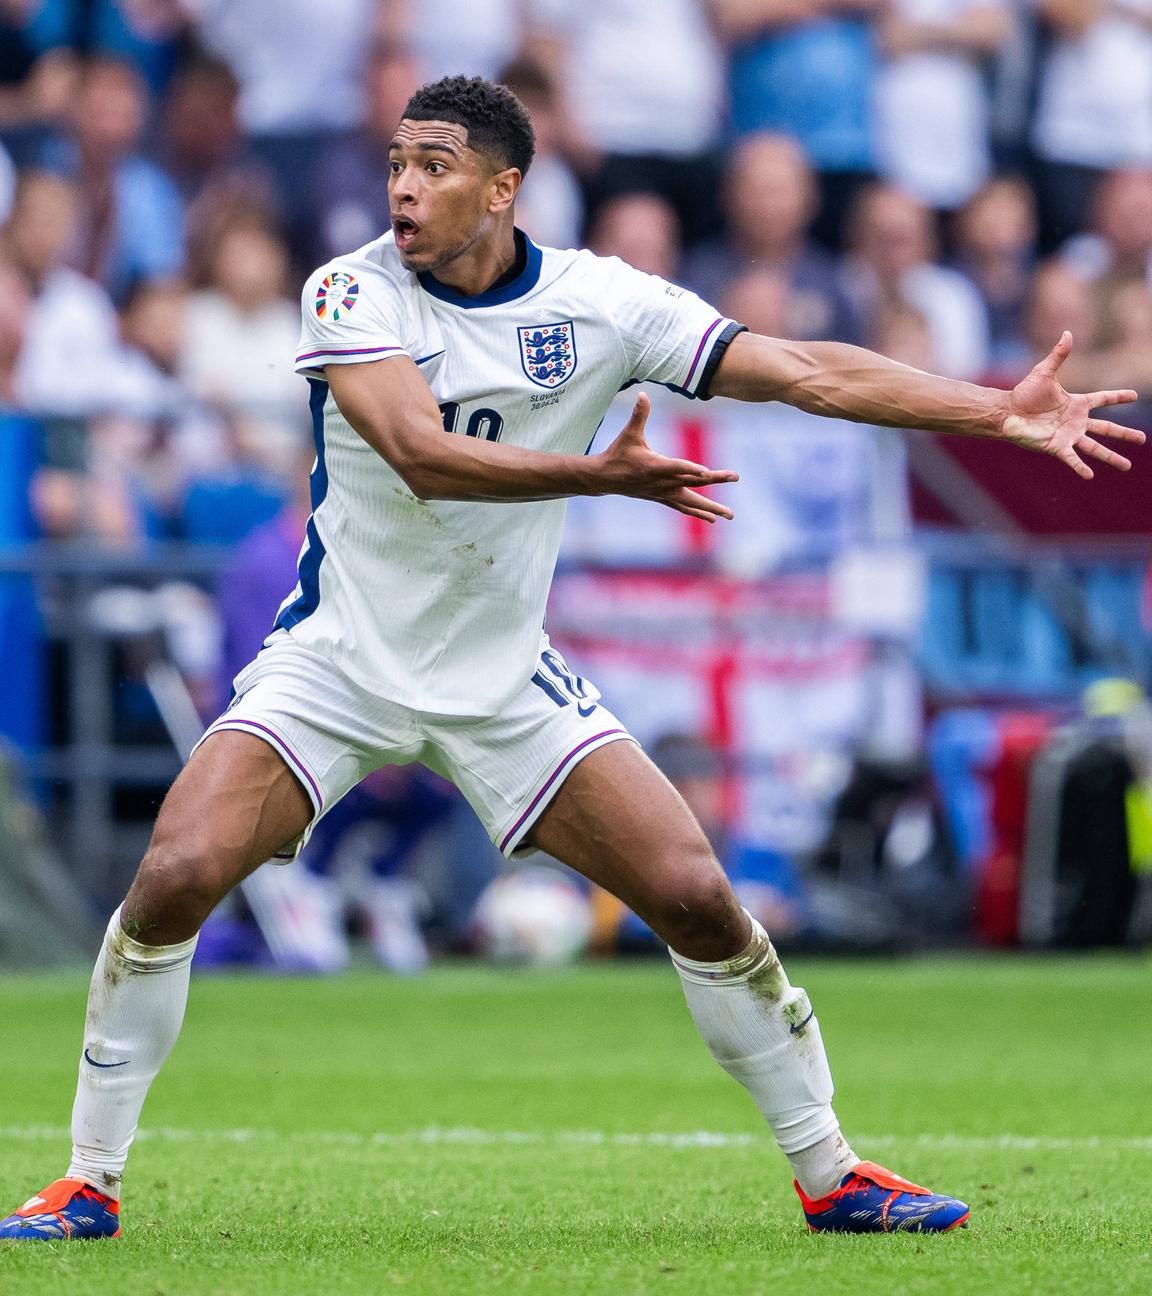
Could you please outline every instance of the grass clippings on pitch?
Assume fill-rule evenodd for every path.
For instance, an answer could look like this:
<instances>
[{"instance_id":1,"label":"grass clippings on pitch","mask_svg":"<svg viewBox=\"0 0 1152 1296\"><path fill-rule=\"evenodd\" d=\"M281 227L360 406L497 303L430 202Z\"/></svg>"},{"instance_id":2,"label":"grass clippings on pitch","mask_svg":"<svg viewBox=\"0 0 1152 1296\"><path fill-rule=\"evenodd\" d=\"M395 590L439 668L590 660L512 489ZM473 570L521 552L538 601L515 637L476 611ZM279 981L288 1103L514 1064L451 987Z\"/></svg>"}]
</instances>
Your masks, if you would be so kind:
<instances>
[{"instance_id":1,"label":"grass clippings on pitch","mask_svg":"<svg viewBox=\"0 0 1152 1296\"><path fill-rule=\"evenodd\" d=\"M121 1243L0 1245L0 1293L7 1296L106 1291L131 1296L371 1296L379 1292L751 1296L893 1293L1119 1296L1152 1292L1152 965L1143 959L1070 959L794 964L791 979L810 990L831 1052L842 1122L860 1154L971 1201L972 1228L946 1237L819 1237L806 1232L784 1161L764 1136L748 1097L716 1069L692 1030L674 973L663 961L545 973L451 967L414 982L363 973L329 981L198 977L182 1039L151 1095L129 1169ZM0 985L0 1203L8 1210L63 1171L85 986L83 977L9 978Z\"/></svg>"}]
</instances>

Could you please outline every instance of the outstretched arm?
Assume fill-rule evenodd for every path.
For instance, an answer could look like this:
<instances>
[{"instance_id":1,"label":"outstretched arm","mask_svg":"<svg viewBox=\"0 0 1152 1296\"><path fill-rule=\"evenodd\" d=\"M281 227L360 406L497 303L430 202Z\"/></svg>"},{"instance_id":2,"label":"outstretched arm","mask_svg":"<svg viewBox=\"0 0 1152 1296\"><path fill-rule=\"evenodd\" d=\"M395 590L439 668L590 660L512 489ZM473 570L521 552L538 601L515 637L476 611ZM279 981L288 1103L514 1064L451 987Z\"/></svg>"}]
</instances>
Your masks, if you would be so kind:
<instances>
[{"instance_id":1,"label":"outstretched arm","mask_svg":"<svg viewBox=\"0 0 1152 1296\"><path fill-rule=\"evenodd\" d=\"M890 360L862 348L831 342L792 342L746 333L732 340L711 382L710 393L748 401L778 400L816 414L873 424L1003 440L1059 458L1086 480L1094 476L1086 458L1124 471L1131 466L1128 459L1100 443L1100 436L1139 445L1145 440L1143 432L1091 416L1092 409L1135 401L1135 390L1114 390L1072 395L1061 386L1057 373L1072 347L1072 334L1065 332L1050 353L1010 392L933 375Z\"/></svg>"},{"instance_id":2,"label":"outstretched arm","mask_svg":"<svg viewBox=\"0 0 1152 1296\"><path fill-rule=\"evenodd\" d=\"M642 393L625 428L605 451L596 455L564 455L542 452L446 432L434 397L413 361L405 355L368 363L327 365L324 372L337 406L353 428L394 469L418 498L500 502L530 501L572 496L617 494L652 500L708 522L732 518L731 510L694 489L737 480L737 474L659 455L645 443L644 428L649 410L649 399Z\"/></svg>"}]
</instances>

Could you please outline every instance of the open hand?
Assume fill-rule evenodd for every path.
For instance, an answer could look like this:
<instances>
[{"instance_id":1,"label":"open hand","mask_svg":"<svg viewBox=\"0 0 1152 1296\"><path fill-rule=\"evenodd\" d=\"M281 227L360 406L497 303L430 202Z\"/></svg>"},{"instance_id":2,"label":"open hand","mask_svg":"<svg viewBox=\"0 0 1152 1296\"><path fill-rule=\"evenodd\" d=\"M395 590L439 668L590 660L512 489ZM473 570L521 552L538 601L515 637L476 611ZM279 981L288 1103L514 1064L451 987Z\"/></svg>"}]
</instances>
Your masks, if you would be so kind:
<instances>
[{"instance_id":1,"label":"open hand","mask_svg":"<svg viewBox=\"0 0 1152 1296\"><path fill-rule=\"evenodd\" d=\"M652 450L645 439L644 430L650 407L648 395L640 393L629 421L609 447L597 457L602 473L605 494L617 494L656 501L687 515L712 523L719 518L729 520L734 516L730 509L693 488L738 481L738 474L730 471L716 471L690 461L665 457Z\"/></svg>"},{"instance_id":2,"label":"open hand","mask_svg":"<svg viewBox=\"0 0 1152 1296\"><path fill-rule=\"evenodd\" d=\"M1020 446L1052 455L1066 464L1081 477L1090 480L1095 475L1085 459L1090 459L1125 472L1132 466L1127 458L1101 443L1097 438L1105 437L1134 444L1142 444L1146 438L1142 431L1091 416L1092 409L1136 401L1138 393L1129 389L1073 394L1064 389L1057 376L1060 367L1071 351L1073 343L1072 335L1066 330L1053 348L1010 393L1008 411L1001 428L1002 436Z\"/></svg>"}]
</instances>

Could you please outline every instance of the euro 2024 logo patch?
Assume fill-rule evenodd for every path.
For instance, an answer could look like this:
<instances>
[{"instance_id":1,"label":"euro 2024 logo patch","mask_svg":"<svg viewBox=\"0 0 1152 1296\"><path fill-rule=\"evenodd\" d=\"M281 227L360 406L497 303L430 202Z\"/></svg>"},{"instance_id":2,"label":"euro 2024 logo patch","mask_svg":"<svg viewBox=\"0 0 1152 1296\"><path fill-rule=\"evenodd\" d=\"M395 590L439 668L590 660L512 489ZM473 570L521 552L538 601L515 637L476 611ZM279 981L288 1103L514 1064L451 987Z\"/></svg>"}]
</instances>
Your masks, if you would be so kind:
<instances>
[{"instance_id":1,"label":"euro 2024 logo patch","mask_svg":"<svg viewBox=\"0 0 1152 1296\"><path fill-rule=\"evenodd\" d=\"M316 314L321 319L339 320L349 313L356 303L360 291L358 282L350 273L339 271L327 276L318 288L315 303Z\"/></svg>"},{"instance_id":2,"label":"euro 2024 logo patch","mask_svg":"<svg viewBox=\"0 0 1152 1296\"><path fill-rule=\"evenodd\" d=\"M547 389L557 388L569 379L576 368L577 360L573 321L518 327L518 335L523 369L532 382Z\"/></svg>"}]
</instances>

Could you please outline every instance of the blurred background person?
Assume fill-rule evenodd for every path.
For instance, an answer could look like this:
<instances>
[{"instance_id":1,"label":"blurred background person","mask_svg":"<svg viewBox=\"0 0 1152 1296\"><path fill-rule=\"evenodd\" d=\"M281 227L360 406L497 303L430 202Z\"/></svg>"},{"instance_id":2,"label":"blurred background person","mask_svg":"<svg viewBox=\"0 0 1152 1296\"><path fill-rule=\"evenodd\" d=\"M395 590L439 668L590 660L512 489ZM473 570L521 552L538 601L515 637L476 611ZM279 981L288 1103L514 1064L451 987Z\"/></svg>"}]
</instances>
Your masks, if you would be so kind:
<instances>
[{"instance_id":1,"label":"blurred background person","mask_svg":"<svg viewBox=\"0 0 1152 1296\"><path fill-rule=\"evenodd\" d=\"M1121 331L1114 307L1115 298L1134 285L1152 288L1152 172L1151 168L1112 171L1101 179L1093 200L1093 217L1090 231L1071 240L1061 250L1061 259L1089 281L1100 312L1100 325L1104 341L1109 341Z\"/></svg>"},{"instance_id":2,"label":"blurred background person","mask_svg":"<svg viewBox=\"0 0 1152 1296\"><path fill-rule=\"evenodd\" d=\"M1042 250L1051 251L1087 226L1097 185L1107 170L1152 166L1152 4L1147 0L1038 0L1037 7L1048 39L1040 45L1037 98L1032 133Z\"/></svg>"},{"instance_id":3,"label":"blurred background person","mask_svg":"<svg viewBox=\"0 0 1152 1296\"><path fill-rule=\"evenodd\" d=\"M565 128L559 94L552 76L542 63L531 57L523 57L507 65L498 78L522 100L531 115L536 141L536 150L530 171L517 197L517 222L538 245L562 248L579 247L584 223L584 202L579 182L564 155Z\"/></svg>"},{"instance_id":4,"label":"blurred background person","mask_svg":"<svg viewBox=\"0 0 1152 1296\"><path fill-rule=\"evenodd\" d=\"M888 185L877 184L862 190L855 202L849 222L849 252L843 268L843 285L871 340L884 305L895 300L913 307L926 318L932 341L933 368L950 377L973 379L984 373L989 360L988 325L983 302L973 284L959 272L936 264L936 241L931 212L917 200Z\"/></svg>"},{"instance_id":5,"label":"blurred background person","mask_svg":"<svg viewBox=\"0 0 1152 1296\"><path fill-rule=\"evenodd\" d=\"M348 253L377 238L390 227L388 151L404 107L421 80L417 64L404 45L378 41L370 53L366 65L362 116L357 129L321 154L306 186L310 205L310 244L315 250L313 259L324 259Z\"/></svg>"},{"instance_id":6,"label":"blurred background person","mask_svg":"<svg viewBox=\"0 0 1152 1296\"><path fill-rule=\"evenodd\" d=\"M610 5L571 5L542 0L536 30L536 50L543 51L557 84L565 91L565 109L586 176L592 207L624 194L639 192L658 194L675 209L686 243L693 244L715 231L715 190L718 175L716 149L720 139L724 91L722 54L699 0L664 0L656 15L647 0L616 0Z\"/></svg>"},{"instance_id":7,"label":"blurred background person","mask_svg":"<svg viewBox=\"0 0 1152 1296\"><path fill-rule=\"evenodd\" d=\"M1027 301L1037 256L1035 199L1024 180L1008 176L990 180L957 212L954 227L954 264L978 290L984 304L989 336L989 363L993 371L1015 370L1029 350L1025 334Z\"/></svg>"},{"instance_id":8,"label":"blurred background person","mask_svg":"<svg viewBox=\"0 0 1152 1296\"><path fill-rule=\"evenodd\" d=\"M789 315L782 321L785 335L802 339L831 338L848 342L859 341L859 328L839 280L834 256L808 236L820 200L814 176L799 144L789 135L758 132L738 140L728 157L720 197L724 221L724 235L713 237L688 253L684 268L684 283L709 302L719 302L734 279L754 267L787 277L791 288Z\"/></svg>"},{"instance_id":9,"label":"blurred background person","mask_svg":"<svg viewBox=\"0 0 1152 1296\"><path fill-rule=\"evenodd\" d=\"M108 375L115 370L119 330L115 310L104 288L66 263L76 244L81 197L76 183L46 171L26 171L21 175L12 212L0 235L5 257L22 279L32 299L15 379L20 402L28 408L52 414L79 417L106 406Z\"/></svg>"},{"instance_id":10,"label":"blurred background person","mask_svg":"<svg viewBox=\"0 0 1152 1296\"><path fill-rule=\"evenodd\" d=\"M323 154L360 125L365 67L375 39L386 19L383 0L326 0L321 6L312 0L181 0L204 46L229 65L240 87L239 115L254 152L277 179L278 199L293 253L310 265L316 260L307 245L311 198L300 178L315 170Z\"/></svg>"},{"instance_id":11,"label":"blurred background person","mask_svg":"<svg viewBox=\"0 0 1152 1296\"><path fill-rule=\"evenodd\" d=\"M43 164L75 179L79 193L76 236L70 259L76 268L104 285L114 299L120 299L137 279L178 275L184 264L183 211L178 192L168 175L139 152L150 108L146 86L137 69L119 57L93 54L83 65L66 138L51 142L45 149Z\"/></svg>"},{"instance_id":12,"label":"blurred background person","mask_svg":"<svg viewBox=\"0 0 1152 1296\"><path fill-rule=\"evenodd\" d=\"M877 70L874 20L881 7L877 0L710 0L711 10L729 49L730 127L737 137L762 130L795 136L818 176L821 200L813 231L818 240L835 249L841 245L844 219L856 190L876 173L873 110Z\"/></svg>"},{"instance_id":13,"label":"blurred background person","mask_svg":"<svg viewBox=\"0 0 1152 1296\"><path fill-rule=\"evenodd\" d=\"M883 57L876 88L876 132L878 167L887 180L938 211L953 211L974 194L990 175L989 98L986 74L989 61L1007 42L1011 31L1009 11L1004 0L893 0L879 15L879 35Z\"/></svg>"},{"instance_id":14,"label":"blurred background person","mask_svg":"<svg viewBox=\"0 0 1152 1296\"><path fill-rule=\"evenodd\" d=\"M618 196L606 202L597 210L587 244L600 256L617 256L645 272L673 281L677 279L681 248L681 231L675 208L658 194L637 192Z\"/></svg>"},{"instance_id":15,"label":"blurred background person","mask_svg":"<svg viewBox=\"0 0 1152 1296\"><path fill-rule=\"evenodd\" d=\"M184 204L189 275L199 282L221 227L245 214L258 214L270 221L280 217L275 175L259 161L244 134L238 115L239 85L226 61L196 50L175 71L160 105L159 129L152 153L174 183Z\"/></svg>"},{"instance_id":16,"label":"blurred background person","mask_svg":"<svg viewBox=\"0 0 1152 1296\"><path fill-rule=\"evenodd\" d=\"M241 221L224 231L213 253L208 284L191 295L188 305L180 372L182 380L197 398L228 416L238 453L249 463L280 479L293 471L307 426L300 385L291 367L299 328L299 305L288 292L289 260L286 244L275 232L259 222Z\"/></svg>"},{"instance_id":17,"label":"blurred background person","mask_svg":"<svg viewBox=\"0 0 1152 1296\"><path fill-rule=\"evenodd\" d=\"M499 81L498 72L520 53L530 24L531 10L536 0L473 0L463 5L456 0L383 0L382 34L410 51L421 85L451 75L476 75Z\"/></svg>"}]
</instances>

